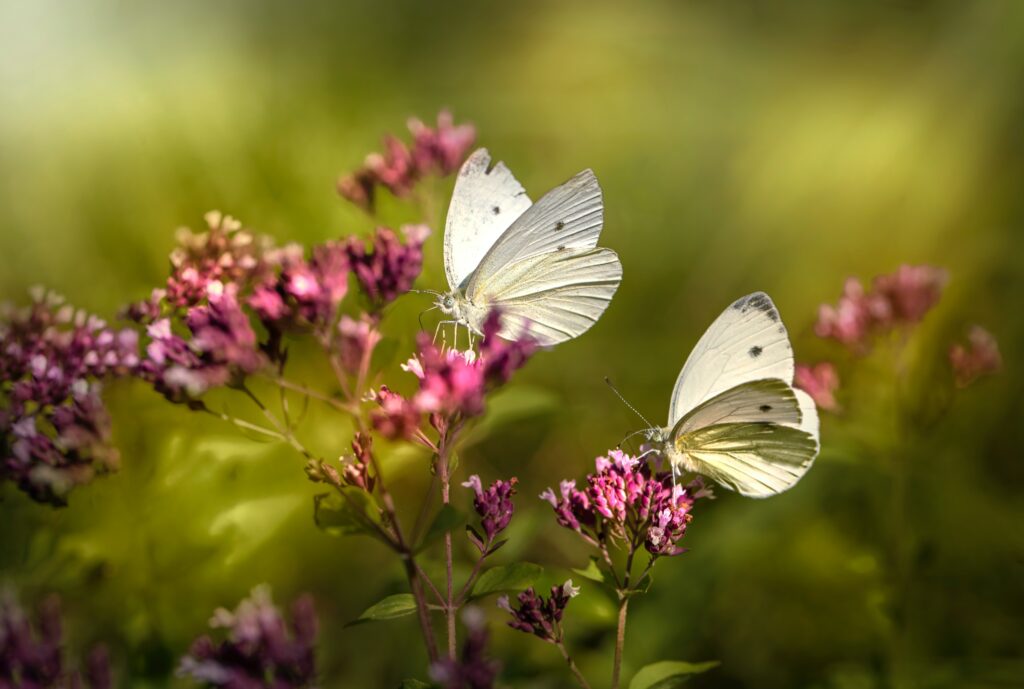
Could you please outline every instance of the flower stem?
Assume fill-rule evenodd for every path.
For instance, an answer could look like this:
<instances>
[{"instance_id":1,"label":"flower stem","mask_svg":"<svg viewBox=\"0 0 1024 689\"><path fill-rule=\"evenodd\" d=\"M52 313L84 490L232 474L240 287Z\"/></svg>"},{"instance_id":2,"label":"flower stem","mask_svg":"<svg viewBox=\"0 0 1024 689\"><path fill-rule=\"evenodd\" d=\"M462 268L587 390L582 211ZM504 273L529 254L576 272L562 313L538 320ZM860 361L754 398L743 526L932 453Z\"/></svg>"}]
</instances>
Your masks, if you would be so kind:
<instances>
[{"instance_id":1,"label":"flower stem","mask_svg":"<svg viewBox=\"0 0 1024 689\"><path fill-rule=\"evenodd\" d=\"M446 601L445 612L447 632L448 659L454 660L456 656L456 636L455 611L453 591L453 551L451 530L445 532L444 540L446 576ZM439 443L438 466L438 473L441 481L442 503L447 506L450 502L450 480L447 444L443 437Z\"/></svg>"},{"instance_id":2,"label":"flower stem","mask_svg":"<svg viewBox=\"0 0 1024 689\"><path fill-rule=\"evenodd\" d=\"M591 689L590 685L571 657L562 641L557 641L555 644L558 648L578 684L584 689Z\"/></svg>"},{"instance_id":3,"label":"flower stem","mask_svg":"<svg viewBox=\"0 0 1024 689\"><path fill-rule=\"evenodd\" d=\"M625 639L625 632L629 599L629 596L622 596L619 606L615 649L611 682L611 689L618 689L620 682L621 668Z\"/></svg>"}]
</instances>

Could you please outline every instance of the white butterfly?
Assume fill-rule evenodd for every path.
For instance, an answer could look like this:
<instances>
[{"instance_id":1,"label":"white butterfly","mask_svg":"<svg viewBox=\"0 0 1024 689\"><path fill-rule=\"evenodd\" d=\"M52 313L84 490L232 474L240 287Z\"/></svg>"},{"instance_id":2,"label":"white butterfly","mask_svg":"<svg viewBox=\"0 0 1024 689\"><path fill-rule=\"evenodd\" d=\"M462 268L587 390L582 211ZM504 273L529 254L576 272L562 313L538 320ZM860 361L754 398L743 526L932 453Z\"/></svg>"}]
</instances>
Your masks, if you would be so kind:
<instances>
[{"instance_id":1,"label":"white butterfly","mask_svg":"<svg viewBox=\"0 0 1024 689\"><path fill-rule=\"evenodd\" d=\"M458 175L446 221L444 257L449 293L439 295L435 305L455 323L479 334L489 312L497 307L503 315L501 336L512 340L527 333L542 345L553 345L576 337L591 327L605 311L621 280L622 268L615 251L596 247L603 223L603 201L600 187L591 169L580 173L533 204L518 181L501 161L492 166L487 149L478 149L466 160Z\"/></svg>"},{"instance_id":2,"label":"white butterfly","mask_svg":"<svg viewBox=\"0 0 1024 689\"><path fill-rule=\"evenodd\" d=\"M771 299L761 291L738 299L717 318L695 346L678 377L671 397L667 427L649 430L649 439L670 462L674 473L696 472L746 496L767 497L789 489L807 472L819 450L819 425L816 407L809 395L793 386L794 360L787 332Z\"/></svg>"}]
</instances>

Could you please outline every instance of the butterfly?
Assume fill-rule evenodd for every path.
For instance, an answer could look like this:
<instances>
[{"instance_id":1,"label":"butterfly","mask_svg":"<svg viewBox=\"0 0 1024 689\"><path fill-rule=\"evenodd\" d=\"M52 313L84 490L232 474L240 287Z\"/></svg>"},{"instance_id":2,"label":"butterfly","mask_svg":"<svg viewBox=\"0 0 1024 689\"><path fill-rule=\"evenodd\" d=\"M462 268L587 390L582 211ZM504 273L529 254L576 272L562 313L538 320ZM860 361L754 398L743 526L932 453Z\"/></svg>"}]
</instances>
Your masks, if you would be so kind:
<instances>
[{"instance_id":1,"label":"butterfly","mask_svg":"<svg viewBox=\"0 0 1024 689\"><path fill-rule=\"evenodd\" d=\"M677 378L670 402L667 427L646 430L648 440L671 464L673 476L689 471L709 477L727 488L749 497L768 497L791 488L808 470L819 451L819 422L815 404L807 393L793 387L794 359L787 331L772 300L762 291L738 299L719 316L696 344Z\"/></svg>"},{"instance_id":2,"label":"butterfly","mask_svg":"<svg viewBox=\"0 0 1024 689\"><path fill-rule=\"evenodd\" d=\"M449 292L437 295L435 306L451 319L443 322L466 327L478 335L491 309L499 309L502 315L501 337L514 340L527 335L544 347L575 338L590 328L604 313L621 281L622 266L614 250L596 247L603 224L603 195L594 173L588 169L547 193L535 204L502 161L492 165L487 149L478 149L466 160L458 174L447 216L444 239L444 262Z\"/></svg>"}]
</instances>

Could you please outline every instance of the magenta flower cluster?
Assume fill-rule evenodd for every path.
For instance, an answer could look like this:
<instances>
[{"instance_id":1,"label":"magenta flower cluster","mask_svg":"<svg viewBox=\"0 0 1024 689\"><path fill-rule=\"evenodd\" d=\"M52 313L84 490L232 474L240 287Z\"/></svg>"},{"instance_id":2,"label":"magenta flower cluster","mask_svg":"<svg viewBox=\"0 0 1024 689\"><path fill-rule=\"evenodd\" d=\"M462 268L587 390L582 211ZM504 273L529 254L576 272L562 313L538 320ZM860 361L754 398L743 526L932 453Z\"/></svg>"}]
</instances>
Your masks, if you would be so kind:
<instances>
[{"instance_id":1,"label":"magenta flower cluster","mask_svg":"<svg viewBox=\"0 0 1024 689\"><path fill-rule=\"evenodd\" d=\"M407 197L420 179L432 174L446 176L456 171L467 156L476 138L475 128L470 124L456 125L449 111L442 111L437 117L437 125L433 128L414 118L409 120L408 127L413 139L411 147L391 135L384 138L384 153L372 153L367 156L362 167L338 180L337 189L342 197L368 211L374 210L377 187L387 188L395 197Z\"/></svg>"},{"instance_id":2,"label":"magenta flower cluster","mask_svg":"<svg viewBox=\"0 0 1024 689\"><path fill-rule=\"evenodd\" d=\"M493 545L497 536L507 528L514 513L514 505L512 499L516 492L515 487L519 480L513 476L508 481L497 480L485 489L479 475L472 475L462 485L474 491L473 507L480 519L480 532L470 525L467 530L469 538L483 556L494 551Z\"/></svg>"},{"instance_id":3,"label":"magenta flower cluster","mask_svg":"<svg viewBox=\"0 0 1024 689\"><path fill-rule=\"evenodd\" d=\"M692 517L691 511L696 499L711 494L699 478L686 486L675 485L669 472L654 474L648 462L613 449L604 457L596 458L596 472L588 475L584 489L577 489L575 480L562 481L558 495L551 488L540 495L553 506L559 524L578 533L591 544L602 548L613 542L632 548L642 545L653 556L675 555L685 551L679 544Z\"/></svg>"},{"instance_id":4,"label":"magenta flower cluster","mask_svg":"<svg viewBox=\"0 0 1024 689\"><path fill-rule=\"evenodd\" d=\"M65 654L60 604L55 595L45 599L39 607L35 624L11 595L0 596L0 689L108 689L113 685L109 656L104 646L93 647L79 670L70 670Z\"/></svg>"},{"instance_id":5,"label":"magenta flower cluster","mask_svg":"<svg viewBox=\"0 0 1024 689\"><path fill-rule=\"evenodd\" d=\"M821 337L833 339L857 351L865 351L870 345L870 338L899 326L909 325L919 322L938 302L948 278L946 271L930 266L901 265L895 273L875 277L870 291L865 289L859 280L850 277L845 284L843 294L836 305L821 305L814 331Z\"/></svg>"},{"instance_id":6,"label":"magenta flower cluster","mask_svg":"<svg viewBox=\"0 0 1024 689\"><path fill-rule=\"evenodd\" d=\"M980 326L974 325L969 331L966 344L957 343L951 346L948 355L957 387L966 387L981 377L994 374L1002 368L1002 358L997 342L992 334Z\"/></svg>"},{"instance_id":7,"label":"magenta flower cluster","mask_svg":"<svg viewBox=\"0 0 1024 689\"><path fill-rule=\"evenodd\" d=\"M211 628L227 630L226 639L217 644L210 636L202 636L194 642L190 651L180 662L178 675L192 678L207 687L230 689L297 689L315 686L316 670L314 646L318 629L318 622L312 599L307 596L299 597L291 607L291 622L287 623L273 602L268 588L261 586L253 590L250 598L243 600L234 611L218 608L210 622Z\"/></svg>"},{"instance_id":8,"label":"magenta flower cluster","mask_svg":"<svg viewBox=\"0 0 1024 689\"><path fill-rule=\"evenodd\" d=\"M6 304L0 308L0 426L2 432L0 478L13 481L34 499L58 505L64 504L69 489L89 481L96 473L113 470L119 463L118 451L110 444L110 419L99 395L100 381L133 374L139 365L137 333L130 329L114 329L99 319L69 305L60 296L33 289L32 304L21 309Z\"/></svg>"},{"instance_id":9,"label":"magenta flower cluster","mask_svg":"<svg viewBox=\"0 0 1024 689\"><path fill-rule=\"evenodd\" d=\"M387 228L376 228L369 251L359 238L352 237L345 247L351 268L363 290L377 310L409 290L421 271L423 258L422 247L430 232L426 225L406 225L401 228L405 240L404 244L395 232Z\"/></svg>"},{"instance_id":10,"label":"magenta flower cluster","mask_svg":"<svg viewBox=\"0 0 1024 689\"><path fill-rule=\"evenodd\" d=\"M520 631L534 635L549 643L561 644L563 637L561 623L564 612L570 600L579 594L580 588L573 586L571 578L561 585L552 587L548 598L538 595L532 586L517 595L517 604L514 608L507 595L498 599L498 607L509 613L512 618L508 623L509 626Z\"/></svg>"},{"instance_id":11,"label":"magenta flower cluster","mask_svg":"<svg viewBox=\"0 0 1024 689\"><path fill-rule=\"evenodd\" d=\"M523 366L536 349L535 342L529 338L513 341L505 341L499 337L501 317L497 310L488 316L483 327L483 337L477 352L438 348L427 334L420 334L417 354L402 365L403 370L413 374L419 381L419 390L409 399L384 387L376 395L380 407L372 416L374 428L389 438L411 437L418 428L422 414L430 414L431 424L438 428L456 418L469 418L484 412L486 394L507 382L515 370Z\"/></svg>"}]
</instances>

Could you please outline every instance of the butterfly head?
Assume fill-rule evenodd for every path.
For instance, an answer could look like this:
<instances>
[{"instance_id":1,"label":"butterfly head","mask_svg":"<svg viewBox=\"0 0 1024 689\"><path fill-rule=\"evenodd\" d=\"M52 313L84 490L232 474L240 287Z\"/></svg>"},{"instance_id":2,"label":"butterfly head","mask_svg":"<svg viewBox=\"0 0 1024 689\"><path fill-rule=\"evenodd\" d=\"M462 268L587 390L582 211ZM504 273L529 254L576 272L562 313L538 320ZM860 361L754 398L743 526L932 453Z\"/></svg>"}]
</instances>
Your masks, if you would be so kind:
<instances>
[{"instance_id":1,"label":"butterfly head","mask_svg":"<svg viewBox=\"0 0 1024 689\"><path fill-rule=\"evenodd\" d=\"M459 306L459 302L455 294L450 292L445 294L438 294L435 301L435 306L440 309L442 313L449 316L454 316L457 320L461 315Z\"/></svg>"}]
</instances>

